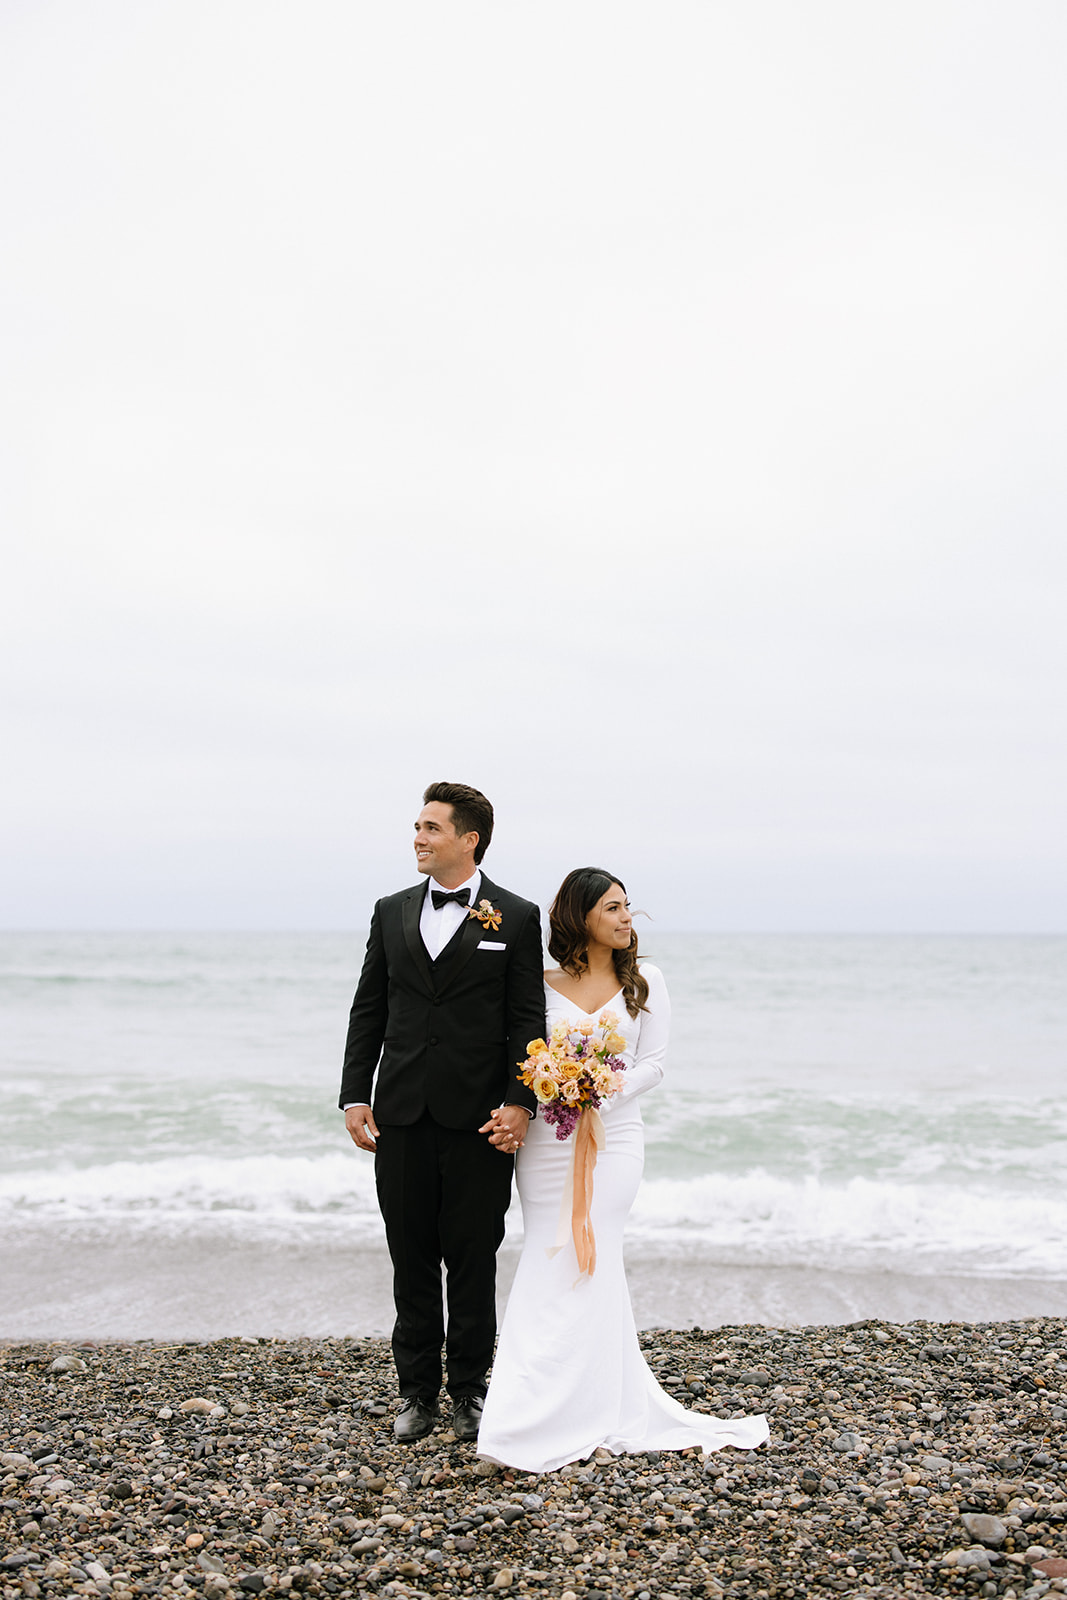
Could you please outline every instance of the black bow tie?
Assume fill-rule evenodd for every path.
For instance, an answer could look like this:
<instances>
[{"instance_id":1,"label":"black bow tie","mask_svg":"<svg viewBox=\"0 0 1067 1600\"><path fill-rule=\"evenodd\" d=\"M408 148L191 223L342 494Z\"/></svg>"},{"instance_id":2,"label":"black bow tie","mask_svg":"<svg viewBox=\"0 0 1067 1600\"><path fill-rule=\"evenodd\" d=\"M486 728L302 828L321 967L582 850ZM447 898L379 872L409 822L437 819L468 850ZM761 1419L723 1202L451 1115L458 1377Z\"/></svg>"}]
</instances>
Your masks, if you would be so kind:
<instances>
[{"instance_id":1,"label":"black bow tie","mask_svg":"<svg viewBox=\"0 0 1067 1600\"><path fill-rule=\"evenodd\" d=\"M432 903L435 910L439 910L450 901L462 906L469 905L470 895L470 888L462 888L451 892L440 891L435 889L431 890Z\"/></svg>"}]
</instances>

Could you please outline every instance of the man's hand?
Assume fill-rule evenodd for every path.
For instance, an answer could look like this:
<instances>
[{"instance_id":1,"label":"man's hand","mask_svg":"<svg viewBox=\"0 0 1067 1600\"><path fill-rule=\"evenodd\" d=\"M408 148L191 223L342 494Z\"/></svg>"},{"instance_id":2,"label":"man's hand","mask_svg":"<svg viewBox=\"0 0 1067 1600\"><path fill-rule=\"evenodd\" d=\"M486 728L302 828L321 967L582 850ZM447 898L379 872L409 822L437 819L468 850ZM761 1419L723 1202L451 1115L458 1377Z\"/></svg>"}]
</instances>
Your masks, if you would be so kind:
<instances>
[{"instance_id":1,"label":"man's hand","mask_svg":"<svg viewBox=\"0 0 1067 1600\"><path fill-rule=\"evenodd\" d=\"M345 1126L352 1139L360 1149L371 1152L375 1151L379 1131L374 1120L370 1105L351 1105L345 1112Z\"/></svg>"},{"instance_id":2,"label":"man's hand","mask_svg":"<svg viewBox=\"0 0 1067 1600\"><path fill-rule=\"evenodd\" d=\"M488 1134L490 1143L506 1154L513 1154L523 1143L530 1119L530 1114L523 1106L509 1105L494 1110L488 1121L479 1128L478 1132Z\"/></svg>"}]
</instances>

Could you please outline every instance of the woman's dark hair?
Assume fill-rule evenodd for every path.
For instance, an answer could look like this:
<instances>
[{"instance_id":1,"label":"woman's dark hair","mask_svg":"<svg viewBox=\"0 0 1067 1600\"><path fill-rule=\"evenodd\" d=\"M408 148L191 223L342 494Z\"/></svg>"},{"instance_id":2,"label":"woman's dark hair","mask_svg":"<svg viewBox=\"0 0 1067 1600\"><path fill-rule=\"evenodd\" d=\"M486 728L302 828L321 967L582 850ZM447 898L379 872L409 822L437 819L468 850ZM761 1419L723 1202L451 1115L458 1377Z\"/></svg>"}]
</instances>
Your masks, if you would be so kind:
<instances>
[{"instance_id":1,"label":"woman's dark hair","mask_svg":"<svg viewBox=\"0 0 1067 1600\"><path fill-rule=\"evenodd\" d=\"M578 979L588 967L587 948L590 939L585 919L614 883L625 892L625 887L617 876L597 868L585 867L571 871L563 881L550 908L548 950L564 972ZM636 931L632 931L629 948L613 951L613 961L629 1015L636 1018L639 1011L646 1010L649 987L637 966L638 939Z\"/></svg>"},{"instance_id":2,"label":"woman's dark hair","mask_svg":"<svg viewBox=\"0 0 1067 1600\"><path fill-rule=\"evenodd\" d=\"M439 802L452 806L452 822L457 835L473 832L478 834L478 844L474 852L474 863L480 864L491 841L494 821L493 806L480 791L466 784L436 781L428 786L423 796L423 803Z\"/></svg>"}]
</instances>

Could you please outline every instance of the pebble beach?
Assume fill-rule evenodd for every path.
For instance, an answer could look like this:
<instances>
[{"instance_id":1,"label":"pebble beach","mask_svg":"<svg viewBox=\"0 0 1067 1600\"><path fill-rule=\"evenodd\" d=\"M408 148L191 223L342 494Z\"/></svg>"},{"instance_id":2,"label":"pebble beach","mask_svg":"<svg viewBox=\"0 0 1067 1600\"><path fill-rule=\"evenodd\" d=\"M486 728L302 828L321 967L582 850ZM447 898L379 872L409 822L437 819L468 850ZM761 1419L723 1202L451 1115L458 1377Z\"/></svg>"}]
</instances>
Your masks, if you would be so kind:
<instances>
[{"instance_id":1,"label":"pebble beach","mask_svg":"<svg viewBox=\"0 0 1067 1600\"><path fill-rule=\"evenodd\" d=\"M755 1326L644 1332L641 1345L664 1387L687 1404L722 1416L764 1411L772 1438L760 1451L595 1457L544 1477L501 1470L452 1437L445 1407L435 1433L406 1448L393 1440L394 1378L387 1341L374 1338L272 1341L241 1338L201 1343L8 1343L0 1348L0 1590L5 1600L78 1594L124 1600L143 1595L465 1596L486 1591L590 1600L727 1595L760 1600L831 1593L870 1596L978 1595L1030 1600L1067 1586L1067 1334L1060 1318L982 1324L867 1321L846 1326L775 1329Z\"/></svg>"}]
</instances>

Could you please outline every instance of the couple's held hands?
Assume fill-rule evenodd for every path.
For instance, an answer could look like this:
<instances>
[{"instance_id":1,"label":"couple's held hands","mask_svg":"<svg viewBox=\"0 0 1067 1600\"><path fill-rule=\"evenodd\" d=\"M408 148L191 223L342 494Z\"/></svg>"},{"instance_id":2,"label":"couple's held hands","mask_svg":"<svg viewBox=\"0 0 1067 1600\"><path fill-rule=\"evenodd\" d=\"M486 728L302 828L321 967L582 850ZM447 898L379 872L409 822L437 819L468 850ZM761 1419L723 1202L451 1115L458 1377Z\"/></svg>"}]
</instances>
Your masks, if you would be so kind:
<instances>
[{"instance_id":1,"label":"couple's held hands","mask_svg":"<svg viewBox=\"0 0 1067 1600\"><path fill-rule=\"evenodd\" d=\"M493 1111L486 1123L477 1130L488 1135L489 1143L505 1154L514 1154L523 1143L531 1115L523 1106L507 1105Z\"/></svg>"},{"instance_id":2,"label":"couple's held hands","mask_svg":"<svg viewBox=\"0 0 1067 1600\"><path fill-rule=\"evenodd\" d=\"M531 1115L524 1107L512 1105L497 1108L478 1131L489 1136L489 1142L506 1154L512 1154L522 1145ZM345 1112L345 1126L354 1143L362 1150L372 1153L376 1151L379 1132L370 1105L350 1105Z\"/></svg>"},{"instance_id":3,"label":"couple's held hands","mask_svg":"<svg viewBox=\"0 0 1067 1600\"><path fill-rule=\"evenodd\" d=\"M345 1112L345 1126L352 1139L360 1149L373 1153L376 1149L376 1142L379 1132L369 1105L350 1105Z\"/></svg>"}]
</instances>

